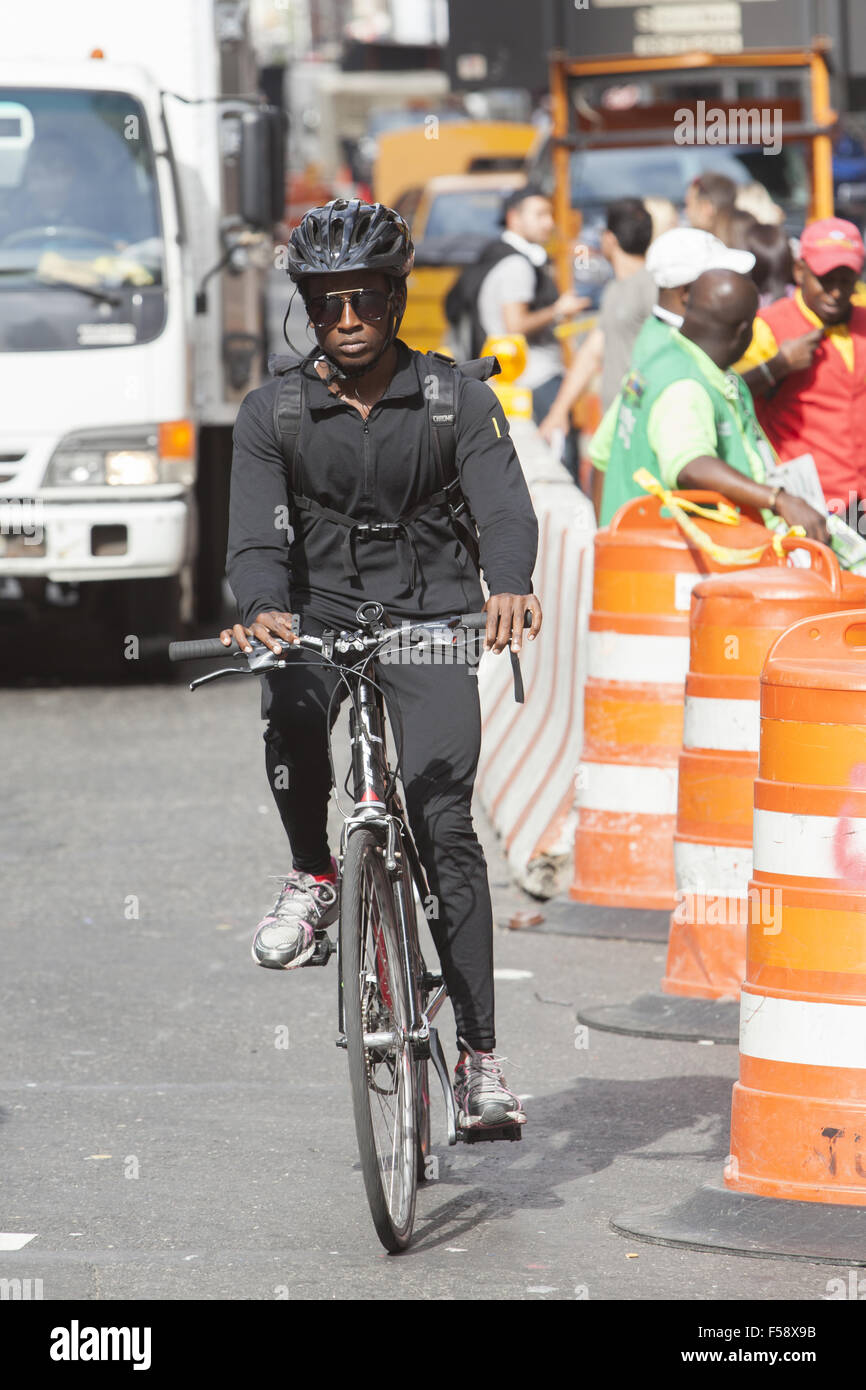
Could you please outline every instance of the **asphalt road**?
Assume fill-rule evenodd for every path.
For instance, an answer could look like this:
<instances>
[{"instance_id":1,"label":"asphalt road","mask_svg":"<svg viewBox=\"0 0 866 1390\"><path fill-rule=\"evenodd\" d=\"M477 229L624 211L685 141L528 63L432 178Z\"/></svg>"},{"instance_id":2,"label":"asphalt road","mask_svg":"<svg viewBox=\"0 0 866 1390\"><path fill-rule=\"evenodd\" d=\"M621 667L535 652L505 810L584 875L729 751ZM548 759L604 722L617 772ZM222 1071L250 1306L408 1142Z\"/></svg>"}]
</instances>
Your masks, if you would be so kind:
<instances>
[{"instance_id":1,"label":"asphalt road","mask_svg":"<svg viewBox=\"0 0 866 1390\"><path fill-rule=\"evenodd\" d=\"M439 1178L419 1195L416 1242L401 1258L384 1256L369 1220L356 1156L344 1055L334 1047L336 969L285 974L255 968L248 955L251 933L288 862L264 773L256 682L250 678L189 694L184 683L10 688L0 691L0 726L4 731L2 829L5 1046L0 1083L4 1180L0 1232L31 1236L20 1250L0 1253L0 1277L42 1278L45 1299L437 1299L604 1300L822 1299L836 1267L730 1257L630 1242L609 1230L609 1218L637 1200L664 1203L722 1175L736 1048L649 1041L601 1033L575 1034L577 1007L629 998L659 984L663 947L497 930L498 1030L507 1078L526 1099L529 1120L522 1143L447 1149L440 1101L433 1119ZM480 815L500 923L521 899L505 881L502 861ZM456 1056L450 1014L441 1024L450 1063Z\"/></svg>"}]
</instances>

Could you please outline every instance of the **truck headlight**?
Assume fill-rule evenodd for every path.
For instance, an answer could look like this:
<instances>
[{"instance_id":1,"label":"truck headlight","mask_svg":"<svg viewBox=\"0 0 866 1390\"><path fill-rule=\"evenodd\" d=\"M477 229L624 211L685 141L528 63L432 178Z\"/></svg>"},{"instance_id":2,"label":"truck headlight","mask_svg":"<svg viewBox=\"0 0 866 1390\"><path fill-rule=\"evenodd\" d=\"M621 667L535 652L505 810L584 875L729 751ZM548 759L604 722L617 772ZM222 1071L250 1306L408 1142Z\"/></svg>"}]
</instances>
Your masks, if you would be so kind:
<instances>
[{"instance_id":1,"label":"truck headlight","mask_svg":"<svg viewBox=\"0 0 866 1390\"><path fill-rule=\"evenodd\" d=\"M45 479L45 486L143 486L164 483L189 486L194 482L196 470L195 427L191 421L181 420L127 430L121 429L83 432L66 436L59 444L50 460Z\"/></svg>"},{"instance_id":2,"label":"truck headlight","mask_svg":"<svg viewBox=\"0 0 866 1390\"><path fill-rule=\"evenodd\" d=\"M158 459L155 449L148 450L127 448L105 452L105 480L107 484L123 486L154 484L158 482Z\"/></svg>"}]
</instances>

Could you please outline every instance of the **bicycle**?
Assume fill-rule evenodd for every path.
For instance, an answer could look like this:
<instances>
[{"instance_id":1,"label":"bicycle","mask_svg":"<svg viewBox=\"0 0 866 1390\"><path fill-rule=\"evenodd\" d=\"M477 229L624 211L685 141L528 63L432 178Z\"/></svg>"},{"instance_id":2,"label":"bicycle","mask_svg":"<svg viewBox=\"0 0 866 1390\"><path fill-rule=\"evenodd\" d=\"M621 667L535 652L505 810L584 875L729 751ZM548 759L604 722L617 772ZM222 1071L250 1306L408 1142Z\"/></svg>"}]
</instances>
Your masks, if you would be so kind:
<instances>
[{"instance_id":1,"label":"bicycle","mask_svg":"<svg viewBox=\"0 0 866 1390\"><path fill-rule=\"evenodd\" d=\"M354 807L344 818L339 855L339 924L336 944L325 927L317 928L314 953L302 968L326 966L334 952L338 955L338 1045L347 1052L355 1125L366 1194L378 1238L391 1254L406 1248L412 1237L418 1184L427 1178L431 1139L429 1069L431 1063L444 1096L448 1143L521 1139L521 1126L516 1123L480 1130L461 1125L442 1046L433 1021L448 995L442 974L427 969L419 942L417 910L430 897L427 881L396 786L398 770L391 771L387 758L383 692L367 669L395 638L422 641L425 635L477 631L486 627L486 613L388 627L383 605L370 601L358 607L356 631L324 631L321 637L302 633L297 615L292 620L294 643L284 645L279 656L253 638L245 667L222 668L191 682L190 689L228 675L254 675L291 666L293 650L307 649L340 672L350 698L349 724ZM245 655L234 642L228 648L218 638L169 644L171 661ZM524 698L516 657L511 652L516 700ZM335 662L335 654L345 657L357 652L355 661ZM329 731L328 746L334 785L336 781Z\"/></svg>"}]
</instances>

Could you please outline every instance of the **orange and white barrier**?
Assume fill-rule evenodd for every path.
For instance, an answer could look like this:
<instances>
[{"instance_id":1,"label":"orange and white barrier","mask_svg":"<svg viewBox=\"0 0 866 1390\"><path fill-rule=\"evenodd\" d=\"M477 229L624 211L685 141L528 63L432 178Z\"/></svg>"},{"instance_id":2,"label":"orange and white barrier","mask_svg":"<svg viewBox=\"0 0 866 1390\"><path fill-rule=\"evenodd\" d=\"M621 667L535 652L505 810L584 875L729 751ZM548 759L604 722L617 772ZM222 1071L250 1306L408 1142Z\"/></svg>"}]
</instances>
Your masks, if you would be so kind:
<instances>
[{"instance_id":1,"label":"orange and white barrier","mask_svg":"<svg viewBox=\"0 0 866 1390\"><path fill-rule=\"evenodd\" d=\"M674 854L678 903L672 916L663 992L709 999L738 996L745 969L747 924L749 919L754 783L758 768L760 675L768 650L780 635L801 618L866 603L866 579L842 573L832 551L817 542L788 538L781 543L783 551L810 555L810 569L781 564L770 546L759 566L727 576L712 576L698 584L692 594L689 671L686 678L683 746L679 761L679 785Z\"/></svg>"},{"instance_id":2,"label":"orange and white barrier","mask_svg":"<svg viewBox=\"0 0 866 1390\"><path fill-rule=\"evenodd\" d=\"M674 906L676 888L672 845L677 813L677 768L683 733L684 683L689 661L689 612L692 587L718 564L685 538L673 518L662 516L662 499L650 496L627 502L596 537L593 600L588 639L588 673L585 694L585 741L576 780L577 824L571 897L584 903L665 910ZM720 535L725 545L752 551L770 539L764 527L742 518L736 528L703 519L701 529L715 541ZM714 493L675 494L711 506L724 500Z\"/></svg>"},{"instance_id":3,"label":"orange and white barrier","mask_svg":"<svg viewBox=\"0 0 866 1390\"><path fill-rule=\"evenodd\" d=\"M740 1076L733 1093L731 1156L725 1175L725 1186L736 1191L818 1203L866 1204L866 609L804 619L796 624L772 646L762 675L759 777L755 785L753 910L748 932L747 971L741 997Z\"/></svg>"},{"instance_id":4,"label":"orange and white barrier","mask_svg":"<svg viewBox=\"0 0 866 1390\"><path fill-rule=\"evenodd\" d=\"M500 838L513 877L523 888L539 897L550 897L567 887L574 835L573 778L581 747L586 654L585 638L591 590L592 539L596 527L592 505L553 455L530 420L510 420L510 428L539 522L539 548L532 586L541 599L545 619L537 642L524 642L521 664L525 693L524 705L514 703L511 668L507 653L484 655L478 669L484 734L475 788Z\"/></svg>"}]
</instances>

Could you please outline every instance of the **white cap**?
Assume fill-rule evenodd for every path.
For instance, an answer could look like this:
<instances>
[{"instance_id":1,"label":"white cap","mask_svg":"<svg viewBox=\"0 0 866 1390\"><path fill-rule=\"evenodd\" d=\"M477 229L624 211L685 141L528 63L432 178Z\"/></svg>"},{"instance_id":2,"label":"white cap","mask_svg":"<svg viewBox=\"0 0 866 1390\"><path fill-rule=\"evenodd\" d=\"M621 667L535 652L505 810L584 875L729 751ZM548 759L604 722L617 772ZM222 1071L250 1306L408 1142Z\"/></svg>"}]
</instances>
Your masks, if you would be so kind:
<instances>
[{"instance_id":1,"label":"white cap","mask_svg":"<svg viewBox=\"0 0 866 1390\"><path fill-rule=\"evenodd\" d=\"M698 229L677 227L661 234L651 243L646 256L646 268L659 289L675 288L693 283L704 271L723 268L744 275L751 271L755 263L755 256L750 252L731 249L711 233Z\"/></svg>"}]
</instances>

